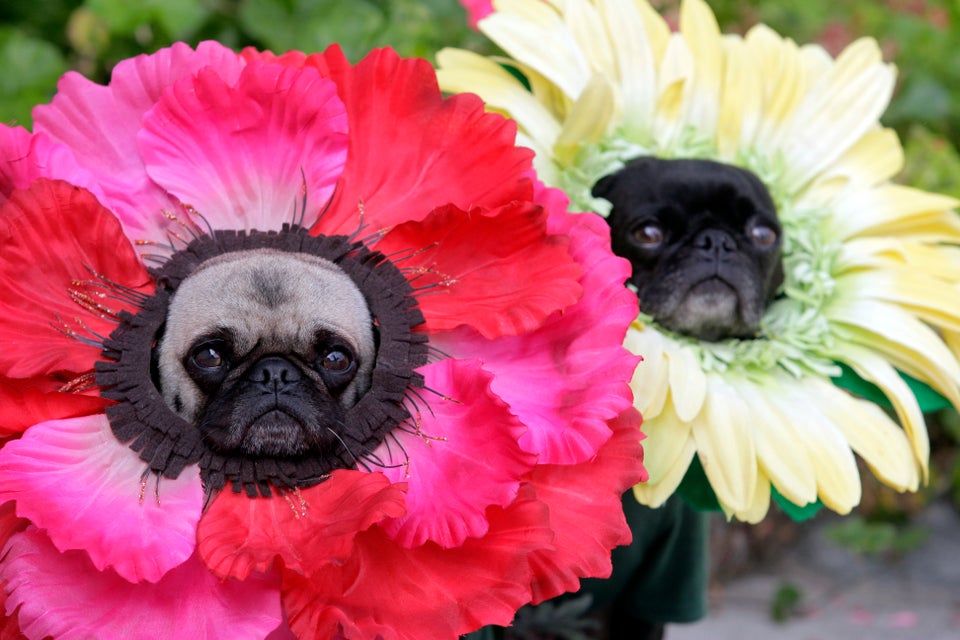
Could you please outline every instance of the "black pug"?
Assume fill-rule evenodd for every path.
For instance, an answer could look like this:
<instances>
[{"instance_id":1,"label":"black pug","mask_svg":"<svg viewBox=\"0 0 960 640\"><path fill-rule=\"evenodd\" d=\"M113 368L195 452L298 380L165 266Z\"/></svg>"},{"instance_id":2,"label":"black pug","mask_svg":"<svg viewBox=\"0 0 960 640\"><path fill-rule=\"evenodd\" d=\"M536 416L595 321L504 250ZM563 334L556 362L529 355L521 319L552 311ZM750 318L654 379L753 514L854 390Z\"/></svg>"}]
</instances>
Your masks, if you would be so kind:
<instances>
[{"instance_id":1,"label":"black pug","mask_svg":"<svg viewBox=\"0 0 960 640\"><path fill-rule=\"evenodd\" d=\"M708 341L756 337L763 313L782 282L781 228L772 198L757 176L740 168L708 160L686 159L669 160L645 157L629 162L623 169L597 182L592 194L606 199L614 205L607 220L612 230L612 250L632 263L631 283L637 288L641 310L669 330Z\"/></svg>"}]
</instances>

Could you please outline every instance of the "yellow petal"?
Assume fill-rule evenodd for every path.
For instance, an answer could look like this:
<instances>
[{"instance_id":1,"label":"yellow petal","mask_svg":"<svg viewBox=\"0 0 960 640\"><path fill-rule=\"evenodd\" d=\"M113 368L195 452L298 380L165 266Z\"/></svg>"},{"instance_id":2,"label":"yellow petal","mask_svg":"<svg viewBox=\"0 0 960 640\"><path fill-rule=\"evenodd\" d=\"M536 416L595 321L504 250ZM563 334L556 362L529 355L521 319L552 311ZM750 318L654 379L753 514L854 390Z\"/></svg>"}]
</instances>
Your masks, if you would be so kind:
<instances>
[{"instance_id":1,"label":"yellow petal","mask_svg":"<svg viewBox=\"0 0 960 640\"><path fill-rule=\"evenodd\" d=\"M546 108L515 77L493 61L472 52L447 48L437 53L437 77L442 90L449 93L476 92L490 107L507 115L517 121L520 128L535 141L538 148L551 149L562 127Z\"/></svg>"},{"instance_id":2,"label":"yellow petal","mask_svg":"<svg viewBox=\"0 0 960 640\"><path fill-rule=\"evenodd\" d=\"M929 441L923 414L912 391L889 363L873 351L849 344L843 344L838 347L837 358L849 366L862 378L879 387L890 401L911 445L915 460L920 470L921 480L925 483L928 479Z\"/></svg>"},{"instance_id":3,"label":"yellow petal","mask_svg":"<svg viewBox=\"0 0 960 640\"><path fill-rule=\"evenodd\" d=\"M683 119L685 88L694 73L692 56L685 42L680 36L675 34L669 40L661 66L658 80L656 116L653 123L652 132L659 148L668 149L677 137L685 131Z\"/></svg>"},{"instance_id":4,"label":"yellow petal","mask_svg":"<svg viewBox=\"0 0 960 640\"><path fill-rule=\"evenodd\" d=\"M680 9L680 30L691 53L694 72L685 87L686 92L684 121L686 125L694 127L705 136L713 137L717 127L718 113L723 75L723 54L720 38L721 34L715 16L703 0L683 0Z\"/></svg>"},{"instance_id":5,"label":"yellow petal","mask_svg":"<svg viewBox=\"0 0 960 640\"><path fill-rule=\"evenodd\" d=\"M696 447L691 437L684 441L683 450L673 466L668 470L667 474L654 484L649 481L633 486L633 493L638 502L652 508L659 507L676 492L696 452ZM645 458L645 466L647 462Z\"/></svg>"},{"instance_id":6,"label":"yellow petal","mask_svg":"<svg viewBox=\"0 0 960 640\"><path fill-rule=\"evenodd\" d=\"M723 40L726 64L724 71L723 91L721 95L717 128L718 155L724 160L731 162L737 160L738 153L743 149L752 149L761 122L763 105L763 80L757 68L758 62L752 56L742 39L730 37Z\"/></svg>"},{"instance_id":7,"label":"yellow petal","mask_svg":"<svg viewBox=\"0 0 960 640\"><path fill-rule=\"evenodd\" d=\"M932 216L934 221L943 228L948 237L955 238L960 234L960 222L956 221L957 216L946 212L956 207L958 202L952 198L901 185L887 184L873 189L851 189L832 204L833 211L825 231L828 237L841 241L856 236L870 235L875 236L898 236L905 232L914 238L925 235L924 225L929 225Z\"/></svg>"},{"instance_id":8,"label":"yellow petal","mask_svg":"<svg viewBox=\"0 0 960 640\"><path fill-rule=\"evenodd\" d=\"M744 44L747 50L747 56L756 62L758 77L763 78L776 78L777 82L763 82L764 96L764 115L760 129L756 135L756 140L766 149L778 149L781 143L784 127L807 92L807 77L803 68L803 61L798 48L792 41L784 39L769 28L761 24L750 29L745 37Z\"/></svg>"},{"instance_id":9,"label":"yellow petal","mask_svg":"<svg viewBox=\"0 0 960 640\"><path fill-rule=\"evenodd\" d=\"M789 158L785 178L788 190L792 192L800 189L844 155L863 135L873 127L888 105L895 83L895 73L892 66L882 64L879 48L872 39L861 39L848 47L838 58L829 73L818 82L816 90L809 92L793 114L792 125L781 149L784 157Z\"/></svg>"},{"instance_id":10,"label":"yellow petal","mask_svg":"<svg viewBox=\"0 0 960 640\"><path fill-rule=\"evenodd\" d=\"M944 246L932 246L894 237L868 238L853 239L843 244L835 262L834 273L840 273L865 268L888 269L906 269L948 282L960 282L960 248Z\"/></svg>"},{"instance_id":11,"label":"yellow petal","mask_svg":"<svg viewBox=\"0 0 960 640\"><path fill-rule=\"evenodd\" d=\"M876 476L886 484L900 491L914 491L918 489L920 480L920 469L904 430L895 423L876 404L855 398L826 381L812 378L807 381L813 392L824 398L819 406L824 413L843 433L854 451L863 458Z\"/></svg>"},{"instance_id":12,"label":"yellow petal","mask_svg":"<svg viewBox=\"0 0 960 640\"><path fill-rule=\"evenodd\" d=\"M756 491L754 495L751 499L747 509L735 510L728 505L720 503L721 508L727 517L728 521L734 518L752 524L759 523L765 517L769 510L771 491L771 484L761 468L758 472L758 480L756 486Z\"/></svg>"},{"instance_id":13,"label":"yellow petal","mask_svg":"<svg viewBox=\"0 0 960 640\"><path fill-rule=\"evenodd\" d=\"M632 353L642 356L643 360L635 369L630 385L634 395L634 404L646 420L654 418L662 411L668 394L669 364L664 354L664 339L656 330L648 328L639 328L636 324L628 330L624 343L625 348Z\"/></svg>"},{"instance_id":14,"label":"yellow petal","mask_svg":"<svg viewBox=\"0 0 960 640\"><path fill-rule=\"evenodd\" d=\"M960 294L953 283L944 282L919 271L902 267L879 270L863 270L838 276L835 281L837 296L847 299L872 299L896 304L930 324L960 332Z\"/></svg>"},{"instance_id":15,"label":"yellow petal","mask_svg":"<svg viewBox=\"0 0 960 640\"><path fill-rule=\"evenodd\" d=\"M598 8L589 2L580 1L566 2L563 7L563 17L569 31L586 57L594 73L598 72L611 80L617 78L617 72L613 49L614 44L609 37Z\"/></svg>"},{"instance_id":16,"label":"yellow petal","mask_svg":"<svg viewBox=\"0 0 960 640\"><path fill-rule=\"evenodd\" d=\"M571 99L575 99L587 84L592 73L590 65L561 16L547 3L540 0L497 0L495 6L496 10L478 23L479 30L496 43L514 59L520 60L547 78L559 88Z\"/></svg>"},{"instance_id":17,"label":"yellow petal","mask_svg":"<svg viewBox=\"0 0 960 640\"><path fill-rule=\"evenodd\" d=\"M692 350L684 346L666 350L664 354L668 361L670 394L677 416L684 421L690 422L701 412L707 391L707 380L696 356Z\"/></svg>"},{"instance_id":18,"label":"yellow petal","mask_svg":"<svg viewBox=\"0 0 960 640\"><path fill-rule=\"evenodd\" d=\"M784 418L790 422L795 432L806 434L801 443L807 447L810 461L814 464L818 494L825 506L840 514L848 513L860 501L861 489L859 473L854 456L846 439L837 426L820 410L823 399L820 395L799 384L785 384L774 390L770 390L770 400L779 407Z\"/></svg>"},{"instance_id":19,"label":"yellow petal","mask_svg":"<svg viewBox=\"0 0 960 640\"><path fill-rule=\"evenodd\" d=\"M885 356L893 366L911 376L929 384L946 397L956 406L960 407L960 365L943 341L932 329L895 305L871 300L835 300L824 309L824 314L845 332L846 341L862 345Z\"/></svg>"},{"instance_id":20,"label":"yellow petal","mask_svg":"<svg viewBox=\"0 0 960 640\"><path fill-rule=\"evenodd\" d=\"M807 435L805 431L797 431L794 424L783 415L783 411L768 394L767 386L745 382L737 385L740 395L750 410L760 468L770 479L784 497L796 504L803 505L815 502L817 498L817 485L815 468L804 445Z\"/></svg>"},{"instance_id":21,"label":"yellow petal","mask_svg":"<svg viewBox=\"0 0 960 640\"><path fill-rule=\"evenodd\" d=\"M653 117L655 107L658 57L666 43L668 32L662 34L662 38L657 37L658 27L667 28L658 14L652 12L655 17L653 24L649 24L632 0L599 0L598 6L603 17L613 50L619 83L624 136L635 141L643 137Z\"/></svg>"},{"instance_id":22,"label":"yellow petal","mask_svg":"<svg viewBox=\"0 0 960 640\"><path fill-rule=\"evenodd\" d=\"M563 164L572 164L580 145L599 141L610 126L614 110L614 90L604 76L595 74L573 105L557 140L555 151L558 160Z\"/></svg>"},{"instance_id":23,"label":"yellow petal","mask_svg":"<svg viewBox=\"0 0 960 640\"><path fill-rule=\"evenodd\" d=\"M757 490L757 458L749 408L721 375L707 374L708 389L703 413L692 424L694 438L701 463L718 499L735 512L749 510L753 498Z\"/></svg>"},{"instance_id":24,"label":"yellow petal","mask_svg":"<svg viewBox=\"0 0 960 640\"><path fill-rule=\"evenodd\" d=\"M643 441L644 457L644 464L649 474L649 484L657 484L674 472L676 467L681 465L688 466L690 461L685 458L692 442L691 423L680 420L669 403L660 414L654 418L644 420L643 431L646 437Z\"/></svg>"},{"instance_id":25,"label":"yellow petal","mask_svg":"<svg viewBox=\"0 0 960 640\"><path fill-rule=\"evenodd\" d=\"M816 181L829 181L840 178L859 188L874 187L892 178L902 170L904 162L903 150L896 132L886 128L877 128L864 134L834 165L828 168L818 177Z\"/></svg>"}]
</instances>

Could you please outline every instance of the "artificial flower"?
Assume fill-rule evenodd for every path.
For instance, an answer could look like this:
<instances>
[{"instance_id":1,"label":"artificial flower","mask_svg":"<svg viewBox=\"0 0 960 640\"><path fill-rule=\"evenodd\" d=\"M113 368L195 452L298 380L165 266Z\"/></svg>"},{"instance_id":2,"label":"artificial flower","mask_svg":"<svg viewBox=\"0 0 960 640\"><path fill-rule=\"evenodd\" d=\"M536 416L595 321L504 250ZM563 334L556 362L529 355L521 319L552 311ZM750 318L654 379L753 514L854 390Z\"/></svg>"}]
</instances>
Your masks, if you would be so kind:
<instances>
[{"instance_id":1,"label":"artificial flower","mask_svg":"<svg viewBox=\"0 0 960 640\"><path fill-rule=\"evenodd\" d=\"M834 58L818 45L800 46L760 24L743 35L722 34L712 12L702 0L683 0L677 33L645 0L494 0L494 12L479 22L479 29L510 56L490 59L462 50L443 50L438 56L440 86L448 92L473 91L518 123L518 143L536 151L535 165L542 180L567 192L577 210L609 211L610 203L590 195L594 184L635 157L702 158L738 165L758 175L774 198L783 227L785 283L778 299L768 307L758 338L703 342L669 332L641 313L627 337L628 348L645 357L632 380L638 406L645 418L648 481L634 488L638 500L653 507L662 504L699 462L719 503L727 515L755 523L766 515L772 495L787 508L822 505L847 514L861 499L858 455L881 481L900 491L915 491L928 477L929 442L920 405L902 373L930 386L955 406L960 406L960 366L949 346L960 328L959 257L960 226L953 199L892 182L905 160L896 134L878 123L895 86L895 72L873 39L859 39ZM856 377L878 387L895 411L896 419L875 404L837 387L836 380Z\"/></svg>"},{"instance_id":2,"label":"artificial flower","mask_svg":"<svg viewBox=\"0 0 960 640\"><path fill-rule=\"evenodd\" d=\"M0 571L7 637L48 638L453 638L487 624L507 624L518 607L578 588L580 578L610 572L609 550L630 538L620 508L620 494L643 477L638 419L628 381L637 359L621 346L637 301L621 285L629 266L610 253L603 219L567 213L565 196L536 182L530 151L514 146L515 126L469 95L443 99L430 64L380 49L352 66L335 46L322 54L241 52L207 41L195 49L183 44L119 63L106 87L67 73L51 103L34 109L35 130L0 127L0 303L2 435L0 454ZM216 452L161 399L151 364L170 298L198 266L225 253L261 248L323 257L347 274L369 305L380 340L370 388L348 412L333 452L288 459Z\"/></svg>"}]
</instances>

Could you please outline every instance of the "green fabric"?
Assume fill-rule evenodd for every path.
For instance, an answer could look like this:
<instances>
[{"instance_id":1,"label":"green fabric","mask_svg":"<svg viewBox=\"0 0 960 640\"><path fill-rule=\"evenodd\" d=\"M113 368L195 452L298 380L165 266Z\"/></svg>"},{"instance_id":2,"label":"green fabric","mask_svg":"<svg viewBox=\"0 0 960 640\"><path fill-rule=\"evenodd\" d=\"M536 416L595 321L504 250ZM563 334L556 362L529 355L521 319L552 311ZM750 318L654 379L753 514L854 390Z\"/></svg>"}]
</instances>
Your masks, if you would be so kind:
<instances>
[{"instance_id":1,"label":"green fabric","mask_svg":"<svg viewBox=\"0 0 960 640\"><path fill-rule=\"evenodd\" d=\"M884 393L877 387L861 378L850 368L842 364L838 363L842 372L841 376L833 379L834 384L878 405L889 408L891 404ZM915 396L920 407L923 412L931 412L951 407L950 402L927 385L907 375L900 373L901 378L905 381Z\"/></svg>"},{"instance_id":2,"label":"green fabric","mask_svg":"<svg viewBox=\"0 0 960 640\"><path fill-rule=\"evenodd\" d=\"M676 494L658 509L641 506L629 491L623 498L624 513L633 533L632 544L613 550L613 571L609 580L589 579L583 581L580 594L589 593L594 597L594 609L618 609L619 617L658 623L683 623L697 621L706 615L709 570L708 553L708 513L691 508Z\"/></svg>"}]
</instances>

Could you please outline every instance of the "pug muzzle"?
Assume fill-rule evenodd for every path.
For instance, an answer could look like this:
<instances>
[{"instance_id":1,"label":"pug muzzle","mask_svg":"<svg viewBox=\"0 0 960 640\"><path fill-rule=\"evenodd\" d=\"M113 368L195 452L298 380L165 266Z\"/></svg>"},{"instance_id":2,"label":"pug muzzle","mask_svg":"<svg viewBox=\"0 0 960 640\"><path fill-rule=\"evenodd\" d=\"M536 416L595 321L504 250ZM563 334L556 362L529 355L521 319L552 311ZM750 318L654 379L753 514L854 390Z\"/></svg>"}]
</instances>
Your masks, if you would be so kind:
<instances>
[{"instance_id":1,"label":"pug muzzle","mask_svg":"<svg viewBox=\"0 0 960 640\"><path fill-rule=\"evenodd\" d=\"M213 451L279 458L321 453L332 448L344 427L344 415L369 388L375 353L373 321L365 298L349 276L332 262L313 255L262 249L231 252L204 262L180 284L170 302L163 334L156 349L158 382L166 405L201 432L205 444Z\"/></svg>"},{"instance_id":2,"label":"pug muzzle","mask_svg":"<svg viewBox=\"0 0 960 640\"><path fill-rule=\"evenodd\" d=\"M633 269L629 282L637 289L641 310L669 330L708 341L757 337L764 311L782 283L781 228L774 203L762 182L748 170L708 160L641 158L628 163L623 169L602 179L594 186L593 195L607 199L613 205L609 218L614 253L630 260Z\"/></svg>"}]
</instances>

